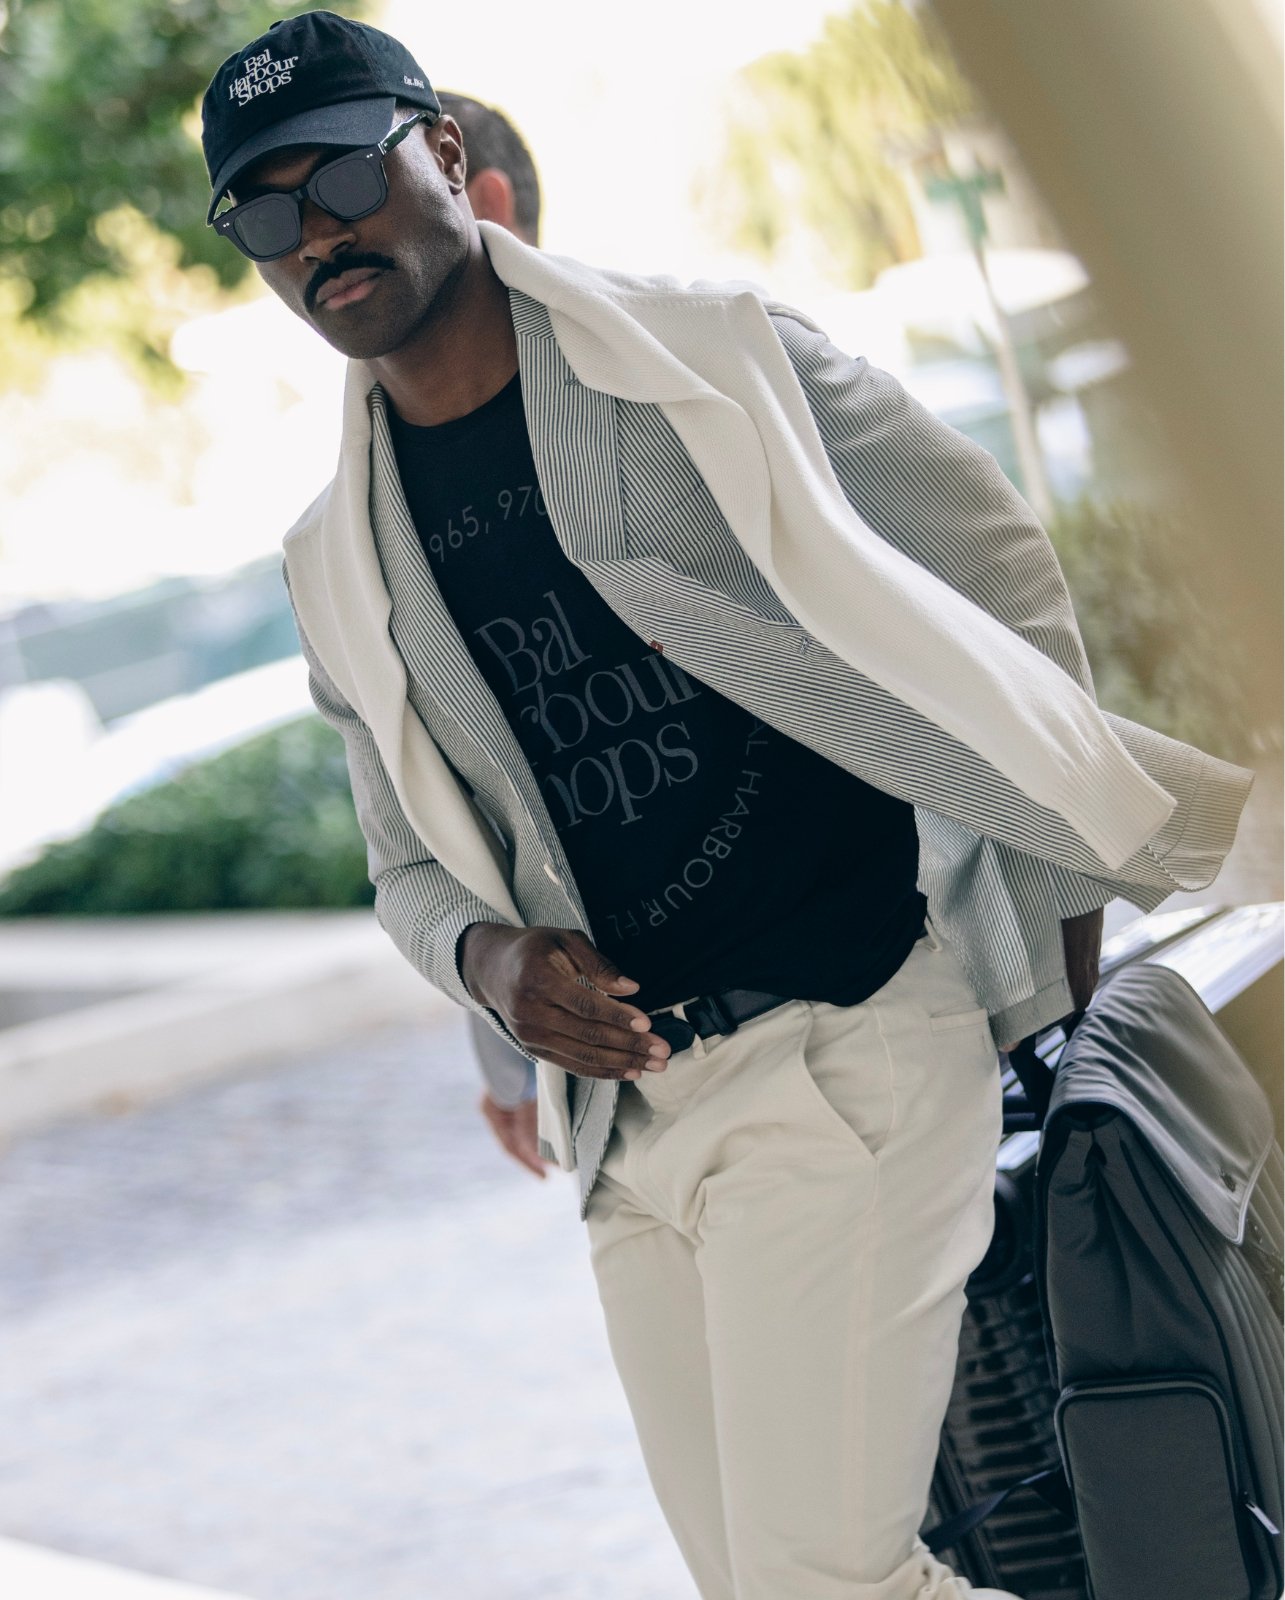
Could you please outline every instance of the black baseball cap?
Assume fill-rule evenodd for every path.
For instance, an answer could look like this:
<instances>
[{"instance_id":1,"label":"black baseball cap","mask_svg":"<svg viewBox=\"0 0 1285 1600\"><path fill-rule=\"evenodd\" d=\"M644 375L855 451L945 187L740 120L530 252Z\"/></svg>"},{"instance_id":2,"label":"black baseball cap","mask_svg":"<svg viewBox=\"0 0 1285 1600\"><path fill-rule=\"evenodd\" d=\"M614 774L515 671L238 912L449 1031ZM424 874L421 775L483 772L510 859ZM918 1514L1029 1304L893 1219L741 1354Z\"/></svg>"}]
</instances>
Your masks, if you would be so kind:
<instances>
[{"instance_id":1,"label":"black baseball cap","mask_svg":"<svg viewBox=\"0 0 1285 1600\"><path fill-rule=\"evenodd\" d=\"M375 28L320 9L273 23L269 30L227 58L215 74L202 101L202 143L213 192L206 222L212 221L218 203L239 172L271 151L294 145L317 144L359 147L379 142L392 127L395 104L400 101L440 114L440 104L423 70L400 42Z\"/></svg>"}]
</instances>

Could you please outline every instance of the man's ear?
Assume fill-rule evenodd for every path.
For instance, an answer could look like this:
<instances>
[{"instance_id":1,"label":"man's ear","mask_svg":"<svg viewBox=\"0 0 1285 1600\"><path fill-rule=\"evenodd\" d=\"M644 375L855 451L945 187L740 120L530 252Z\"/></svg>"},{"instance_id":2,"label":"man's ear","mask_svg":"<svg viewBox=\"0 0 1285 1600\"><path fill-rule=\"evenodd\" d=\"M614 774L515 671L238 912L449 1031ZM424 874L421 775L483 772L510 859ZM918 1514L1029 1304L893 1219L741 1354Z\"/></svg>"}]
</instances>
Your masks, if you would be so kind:
<instances>
[{"instance_id":1,"label":"man's ear","mask_svg":"<svg viewBox=\"0 0 1285 1600\"><path fill-rule=\"evenodd\" d=\"M512 232L516 232L515 200L513 186L509 176L498 168L488 167L480 170L467 181L466 193L475 218L495 222Z\"/></svg>"},{"instance_id":2,"label":"man's ear","mask_svg":"<svg viewBox=\"0 0 1285 1600\"><path fill-rule=\"evenodd\" d=\"M464 189L467 177L466 157L462 133L454 118L445 113L426 130L426 137L438 163L453 192L458 193Z\"/></svg>"}]
</instances>

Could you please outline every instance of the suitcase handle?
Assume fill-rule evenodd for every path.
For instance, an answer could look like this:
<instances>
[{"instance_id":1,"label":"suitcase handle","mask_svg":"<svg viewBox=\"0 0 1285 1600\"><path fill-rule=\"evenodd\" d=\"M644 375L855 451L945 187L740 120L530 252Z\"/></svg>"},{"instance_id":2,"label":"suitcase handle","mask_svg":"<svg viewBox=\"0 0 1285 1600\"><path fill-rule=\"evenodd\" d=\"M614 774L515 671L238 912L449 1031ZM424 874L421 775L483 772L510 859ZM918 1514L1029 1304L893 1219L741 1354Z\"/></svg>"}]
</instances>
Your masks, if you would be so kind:
<instances>
[{"instance_id":1,"label":"suitcase handle","mask_svg":"<svg viewBox=\"0 0 1285 1600\"><path fill-rule=\"evenodd\" d=\"M919 1535L933 1556L952 1547L975 1530L985 1520L1012 1494L1023 1487L1030 1487L1050 1507L1061 1514L1072 1526L1076 1524L1070 1488L1061 1461L1054 1465L1010 1483L1007 1487L958 1511Z\"/></svg>"},{"instance_id":2,"label":"suitcase handle","mask_svg":"<svg viewBox=\"0 0 1285 1600\"><path fill-rule=\"evenodd\" d=\"M1030 1119L1025 1125L1037 1129L1042 1128L1049 1106L1056 1071L1037 1054L1036 1041L1049 1029L1043 1029L1020 1040L1008 1054L1008 1058L1022 1086ZM1086 1013L1086 1009L1076 1009L1049 1027L1061 1027L1067 1041Z\"/></svg>"}]
</instances>

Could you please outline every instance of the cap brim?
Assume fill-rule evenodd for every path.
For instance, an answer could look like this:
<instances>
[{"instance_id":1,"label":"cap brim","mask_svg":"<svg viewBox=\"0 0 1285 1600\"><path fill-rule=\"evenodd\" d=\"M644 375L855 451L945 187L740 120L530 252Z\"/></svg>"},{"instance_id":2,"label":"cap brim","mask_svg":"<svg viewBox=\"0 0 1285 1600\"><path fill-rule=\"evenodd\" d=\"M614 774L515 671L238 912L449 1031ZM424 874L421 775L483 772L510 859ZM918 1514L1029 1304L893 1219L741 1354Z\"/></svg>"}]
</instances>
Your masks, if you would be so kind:
<instances>
[{"instance_id":1,"label":"cap brim","mask_svg":"<svg viewBox=\"0 0 1285 1600\"><path fill-rule=\"evenodd\" d=\"M329 145L359 147L378 143L391 128L397 102L395 96L388 95L375 98L342 102L310 109L271 125L247 140L227 157L214 177L207 223L212 222L220 200L239 174L249 165L276 150L299 145Z\"/></svg>"}]
</instances>

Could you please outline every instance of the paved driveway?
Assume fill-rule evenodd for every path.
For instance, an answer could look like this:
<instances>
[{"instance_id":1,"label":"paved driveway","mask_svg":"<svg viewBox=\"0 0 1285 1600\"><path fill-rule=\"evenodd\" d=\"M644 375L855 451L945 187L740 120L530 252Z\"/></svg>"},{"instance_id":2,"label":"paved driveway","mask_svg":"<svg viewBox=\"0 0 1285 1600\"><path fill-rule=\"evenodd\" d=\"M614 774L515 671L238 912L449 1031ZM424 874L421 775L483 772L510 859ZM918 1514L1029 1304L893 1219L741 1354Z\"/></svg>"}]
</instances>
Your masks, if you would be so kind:
<instances>
[{"instance_id":1,"label":"paved driveway","mask_svg":"<svg viewBox=\"0 0 1285 1600\"><path fill-rule=\"evenodd\" d=\"M111 1118L74 1121L20 1141L0 1157L0 1534L270 1600L694 1600L694 1591L652 1499L609 1356L569 1174L538 1181L500 1155L474 1108L478 1087L459 1013L427 1032L399 1030Z\"/></svg>"}]
</instances>

